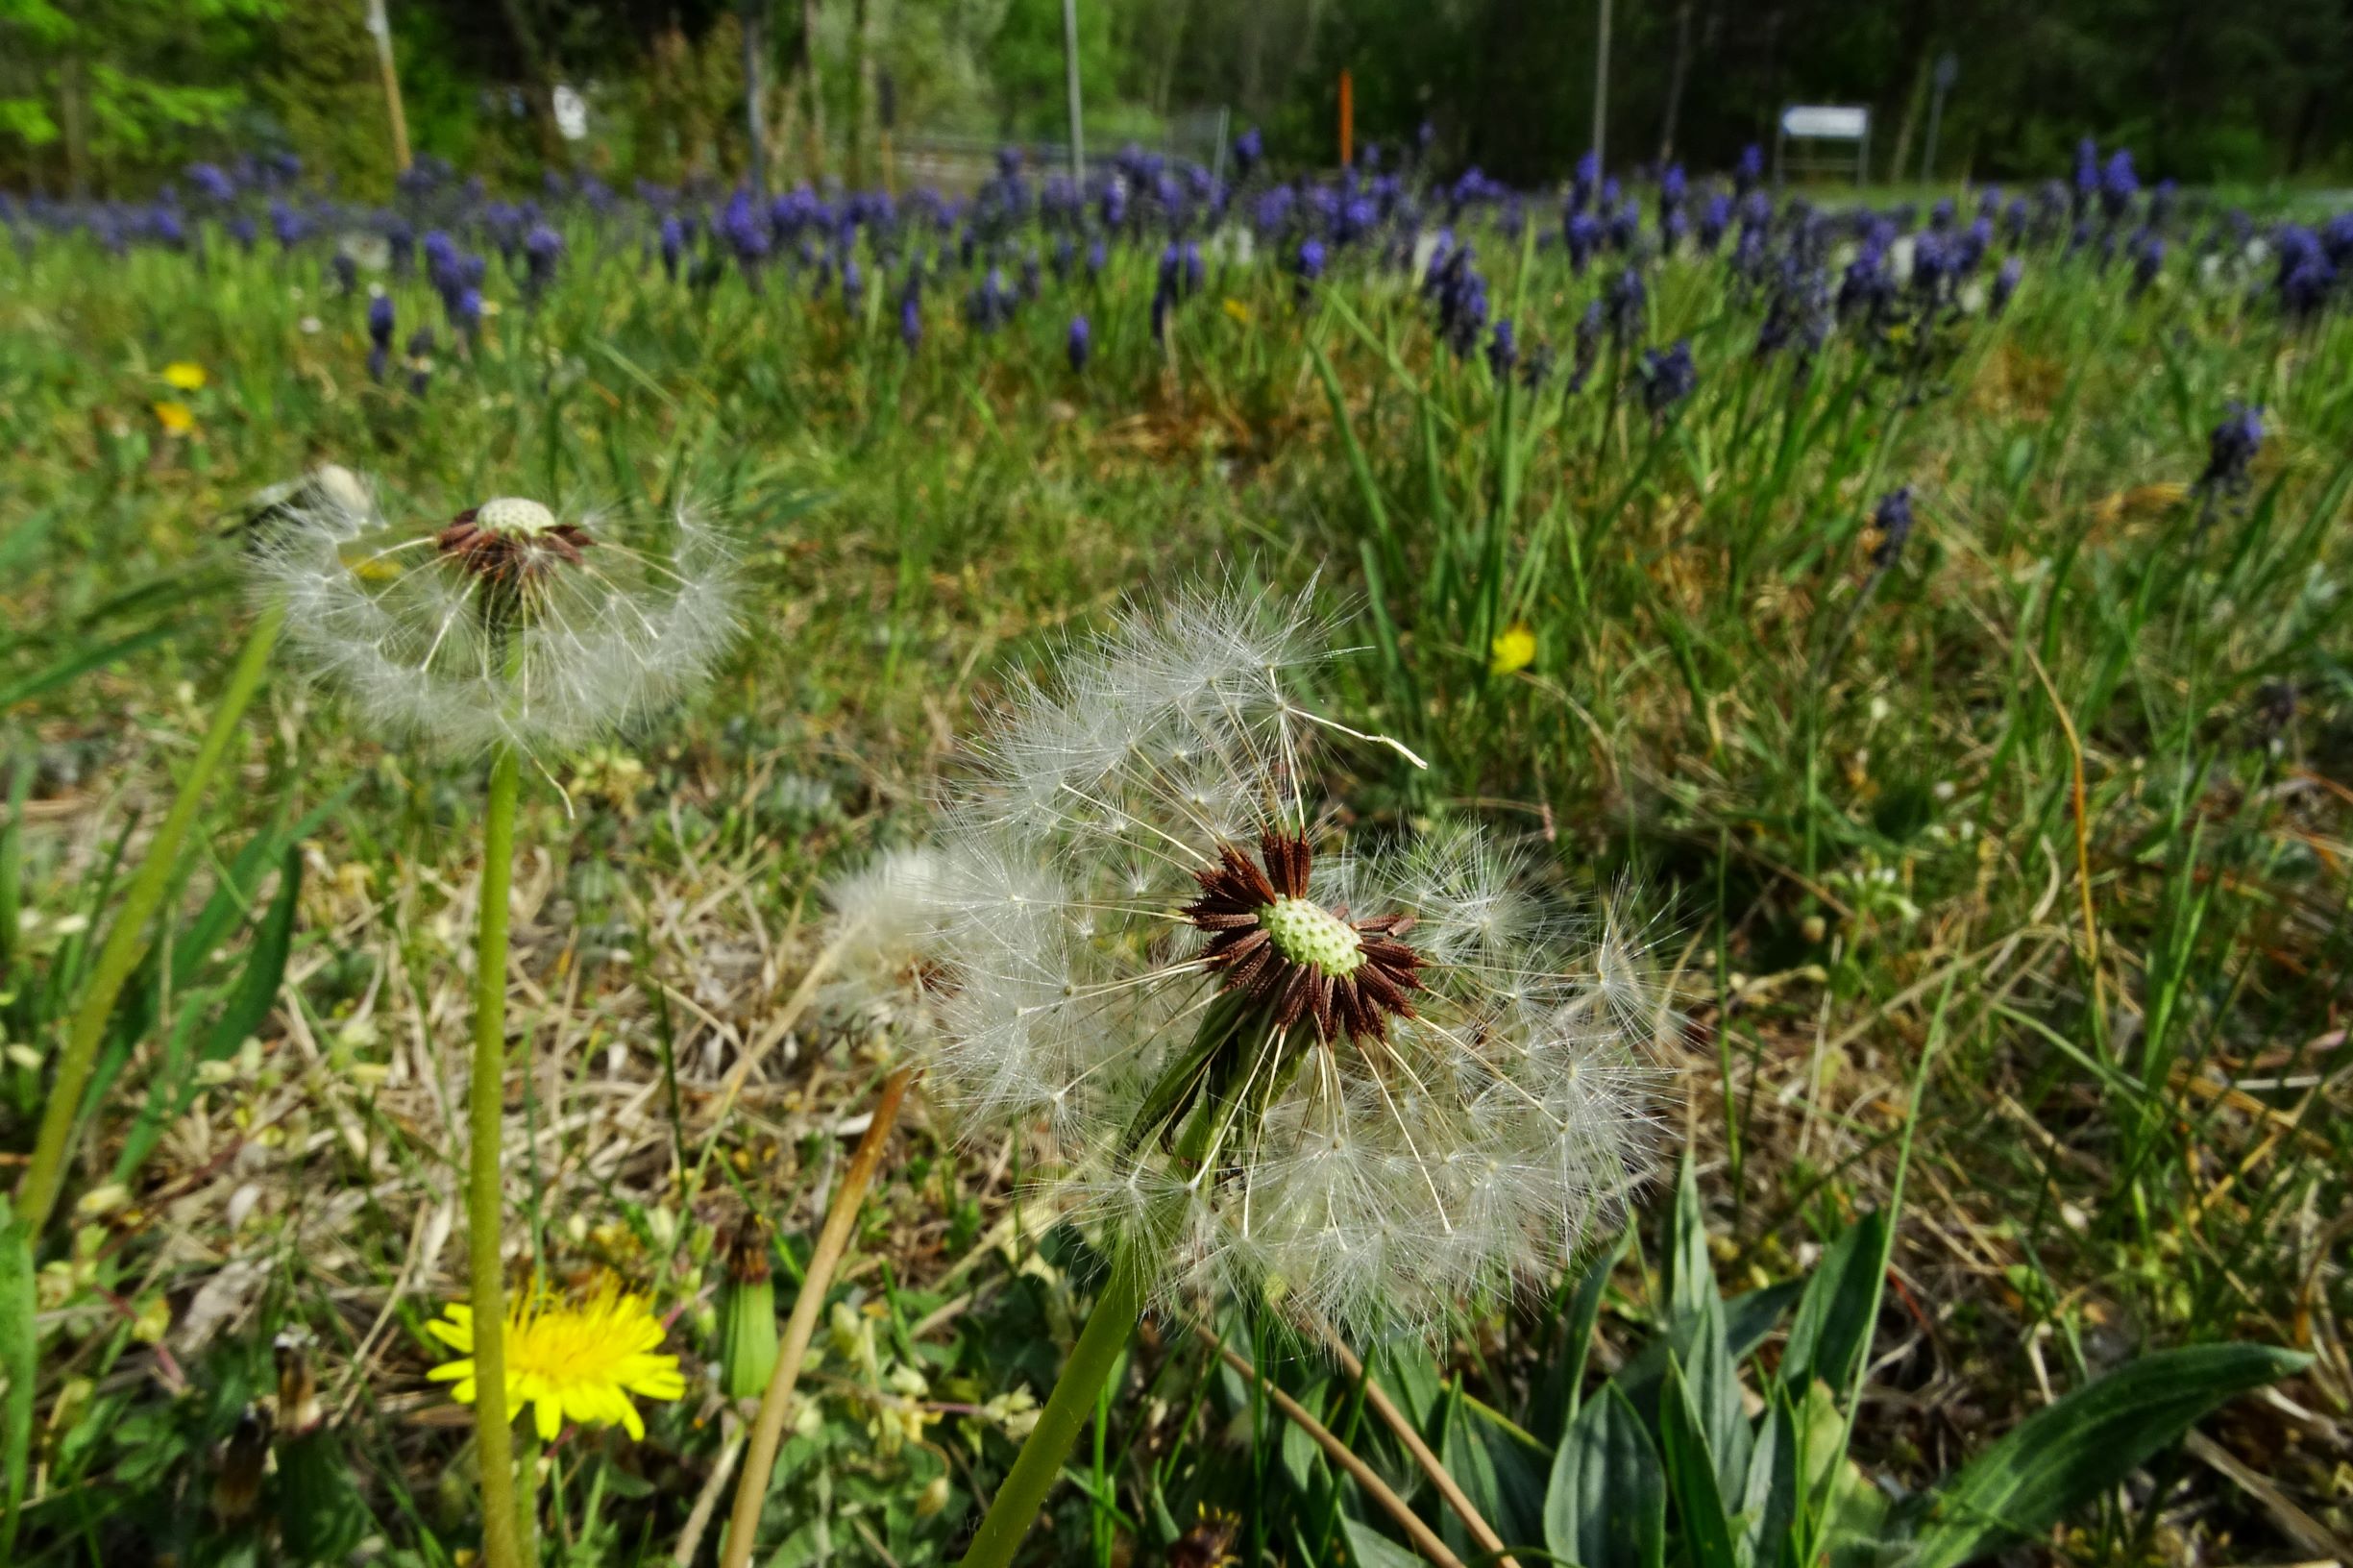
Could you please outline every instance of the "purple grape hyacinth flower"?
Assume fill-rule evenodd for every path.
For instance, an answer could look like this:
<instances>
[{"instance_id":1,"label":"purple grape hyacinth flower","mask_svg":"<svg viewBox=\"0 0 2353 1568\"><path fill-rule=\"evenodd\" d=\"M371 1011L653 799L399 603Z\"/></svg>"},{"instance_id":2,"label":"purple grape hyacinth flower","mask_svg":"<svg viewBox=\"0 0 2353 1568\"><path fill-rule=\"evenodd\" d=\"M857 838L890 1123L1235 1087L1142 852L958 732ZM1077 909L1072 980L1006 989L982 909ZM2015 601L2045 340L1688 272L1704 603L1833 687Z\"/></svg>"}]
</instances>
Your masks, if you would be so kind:
<instances>
[{"instance_id":1,"label":"purple grape hyacinth flower","mask_svg":"<svg viewBox=\"0 0 2353 1568\"><path fill-rule=\"evenodd\" d=\"M1873 524L1879 536L1873 550L1871 558L1875 571L1884 573L1896 564L1914 527L1914 518L1910 486L1902 486L1880 497L1873 515Z\"/></svg>"},{"instance_id":2,"label":"purple grape hyacinth flower","mask_svg":"<svg viewBox=\"0 0 2353 1568\"><path fill-rule=\"evenodd\" d=\"M2262 406L2232 403L2224 419L2216 426L2210 435L2208 465L2194 487L2204 496L2243 494L2251 484L2249 470L2265 439Z\"/></svg>"}]
</instances>

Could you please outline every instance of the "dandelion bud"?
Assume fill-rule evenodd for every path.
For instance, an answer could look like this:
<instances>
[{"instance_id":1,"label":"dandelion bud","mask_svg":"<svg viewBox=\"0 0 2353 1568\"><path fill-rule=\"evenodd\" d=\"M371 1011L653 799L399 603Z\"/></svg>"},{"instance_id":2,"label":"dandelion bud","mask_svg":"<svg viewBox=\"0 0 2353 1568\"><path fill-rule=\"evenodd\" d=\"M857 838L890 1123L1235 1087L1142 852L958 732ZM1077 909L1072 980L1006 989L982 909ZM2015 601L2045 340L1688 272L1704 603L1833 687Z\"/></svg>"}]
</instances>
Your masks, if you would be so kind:
<instances>
[{"instance_id":1,"label":"dandelion bud","mask_svg":"<svg viewBox=\"0 0 2353 1568\"><path fill-rule=\"evenodd\" d=\"M249 1404L239 1416L236 1427L223 1450L211 1498L213 1512L223 1524L236 1524L251 1516L257 1501L268 1454L270 1426L267 1415L259 1407Z\"/></svg>"},{"instance_id":2,"label":"dandelion bud","mask_svg":"<svg viewBox=\"0 0 2353 1568\"><path fill-rule=\"evenodd\" d=\"M278 1430L284 1435L303 1435L317 1429L324 1417L318 1399L316 1380L309 1358L310 1338L306 1332L298 1328L280 1333L272 1346L278 1376Z\"/></svg>"},{"instance_id":3,"label":"dandelion bud","mask_svg":"<svg viewBox=\"0 0 2353 1568\"><path fill-rule=\"evenodd\" d=\"M308 1332L298 1327L280 1334L273 1346L278 1371L277 1454L280 1481L277 1510L282 1538L291 1560L302 1562L336 1561L351 1554L370 1529L371 1517L359 1494L338 1437L326 1423L319 1398Z\"/></svg>"},{"instance_id":4,"label":"dandelion bud","mask_svg":"<svg viewBox=\"0 0 2353 1568\"><path fill-rule=\"evenodd\" d=\"M755 1399L767 1388L780 1356L772 1268L770 1229L764 1218L748 1215L734 1230L726 1247L724 1279L720 1297L718 1360L723 1390L729 1399Z\"/></svg>"}]
</instances>

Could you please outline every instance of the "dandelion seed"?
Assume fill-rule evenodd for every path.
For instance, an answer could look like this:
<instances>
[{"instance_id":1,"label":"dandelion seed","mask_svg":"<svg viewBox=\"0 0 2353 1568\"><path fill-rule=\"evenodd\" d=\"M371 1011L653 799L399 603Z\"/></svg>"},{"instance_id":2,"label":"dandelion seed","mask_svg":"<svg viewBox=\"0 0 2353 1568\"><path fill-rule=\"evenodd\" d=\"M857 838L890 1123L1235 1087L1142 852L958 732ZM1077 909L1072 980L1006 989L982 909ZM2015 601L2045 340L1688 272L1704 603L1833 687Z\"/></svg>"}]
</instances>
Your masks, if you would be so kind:
<instances>
[{"instance_id":1,"label":"dandelion seed","mask_svg":"<svg viewBox=\"0 0 2353 1568\"><path fill-rule=\"evenodd\" d=\"M526 752L575 747L673 700L703 675L729 641L734 571L731 551L708 520L681 507L659 528L624 514L557 515L537 502L508 497L487 502L437 526L384 526L373 507L324 495L251 556L258 587L287 604L287 636L320 674L346 691L371 723L467 751L507 743Z\"/></svg>"},{"instance_id":2,"label":"dandelion seed","mask_svg":"<svg viewBox=\"0 0 2353 1568\"><path fill-rule=\"evenodd\" d=\"M646 1298L608 1281L582 1301L565 1304L543 1289L523 1292L508 1310L504 1329L506 1416L510 1421L527 1405L533 1409L536 1429L543 1441L555 1439L565 1423L622 1426L632 1440L643 1439L646 1430L633 1399L676 1400L687 1387L675 1356L657 1353L665 1334ZM454 1384L453 1399L470 1406L479 1398L474 1357L475 1326L471 1308L454 1303L426 1326L429 1334L461 1355L429 1372L430 1381Z\"/></svg>"}]
</instances>

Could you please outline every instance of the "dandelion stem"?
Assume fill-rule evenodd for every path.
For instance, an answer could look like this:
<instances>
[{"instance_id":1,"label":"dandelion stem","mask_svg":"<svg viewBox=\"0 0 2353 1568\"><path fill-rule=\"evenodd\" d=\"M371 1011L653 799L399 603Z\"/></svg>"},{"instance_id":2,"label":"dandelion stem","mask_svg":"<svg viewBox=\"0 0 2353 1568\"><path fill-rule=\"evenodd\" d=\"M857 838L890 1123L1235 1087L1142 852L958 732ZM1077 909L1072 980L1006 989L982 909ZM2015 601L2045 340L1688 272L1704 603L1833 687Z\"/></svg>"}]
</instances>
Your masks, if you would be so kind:
<instances>
[{"instance_id":1,"label":"dandelion stem","mask_svg":"<svg viewBox=\"0 0 2353 1568\"><path fill-rule=\"evenodd\" d=\"M184 842L213 774L219 770L244 712L258 689L286 616L282 601L265 608L255 624L169 811L145 851L74 1014L15 1207L28 1237L37 1237L53 1212L61 1190L73 1134L99 1046L120 992L147 950L147 932L166 894Z\"/></svg>"},{"instance_id":2,"label":"dandelion stem","mask_svg":"<svg viewBox=\"0 0 2353 1568\"><path fill-rule=\"evenodd\" d=\"M868 1125L832 1201L785 1331L774 1368L754 1420L722 1553L722 1568L743 1568L749 1558L795 1387L833 1275L847 1244L867 1190L914 1074L913 1066L901 1066L884 1080Z\"/></svg>"},{"instance_id":3,"label":"dandelion stem","mask_svg":"<svg viewBox=\"0 0 2353 1568\"><path fill-rule=\"evenodd\" d=\"M1033 1429L995 1495L962 1561L963 1568L1006 1568L1040 1510L1083 1426L1096 1412L1097 1395L1131 1338L1142 1311L1144 1269L1123 1251L1114 1263L1102 1291Z\"/></svg>"},{"instance_id":4,"label":"dandelion stem","mask_svg":"<svg viewBox=\"0 0 2353 1568\"><path fill-rule=\"evenodd\" d=\"M509 900L522 757L512 746L502 745L493 752L483 827L483 861L478 915L475 1026L469 1106L470 1133L468 1215L476 1418L483 1516L484 1556L490 1568L522 1568L511 1427L506 1392L501 1219L502 1208L501 1145L503 1104L503 1058Z\"/></svg>"},{"instance_id":5,"label":"dandelion stem","mask_svg":"<svg viewBox=\"0 0 2353 1568\"><path fill-rule=\"evenodd\" d=\"M1171 1235L1187 1199L1179 1196L1164 1200L1140 1227L1117 1239L1106 1283L1044 1406L962 1559L963 1568L1005 1568L1037 1516L1082 1428L1096 1412L1099 1395L1140 1319L1151 1264L1152 1237ZM1279 1037L1269 1015L1237 1020L1235 1013L1249 1004L1237 992L1226 992L1227 1006L1212 1009L1197 1031L1196 1046L1167 1069L1128 1137L1148 1137L1172 1115L1187 1117L1173 1156L1178 1166L1206 1172L1217 1142L1240 1108L1240 1095L1223 1100L1216 1086L1203 1087L1203 1075L1213 1067L1216 1052L1246 1030L1257 1037L1246 1057L1253 1078L1269 1041Z\"/></svg>"}]
</instances>

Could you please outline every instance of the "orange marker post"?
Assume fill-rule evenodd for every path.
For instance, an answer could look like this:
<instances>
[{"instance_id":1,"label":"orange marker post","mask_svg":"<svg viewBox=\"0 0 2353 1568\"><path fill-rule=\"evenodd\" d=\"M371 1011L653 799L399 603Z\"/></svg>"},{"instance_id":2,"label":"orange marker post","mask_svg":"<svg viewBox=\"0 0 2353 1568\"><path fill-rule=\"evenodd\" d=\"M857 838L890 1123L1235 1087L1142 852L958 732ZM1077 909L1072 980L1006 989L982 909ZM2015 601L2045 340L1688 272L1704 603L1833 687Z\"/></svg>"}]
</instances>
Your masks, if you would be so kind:
<instances>
[{"instance_id":1,"label":"orange marker post","mask_svg":"<svg viewBox=\"0 0 2353 1568\"><path fill-rule=\"evenodd\" d=\"M1351 73L1346 69L1341 69L1338 79L1338 148L1340 164L1344 169L1352 164L1353 134L1353 86Z\"/></svg>"}]
</instances>

